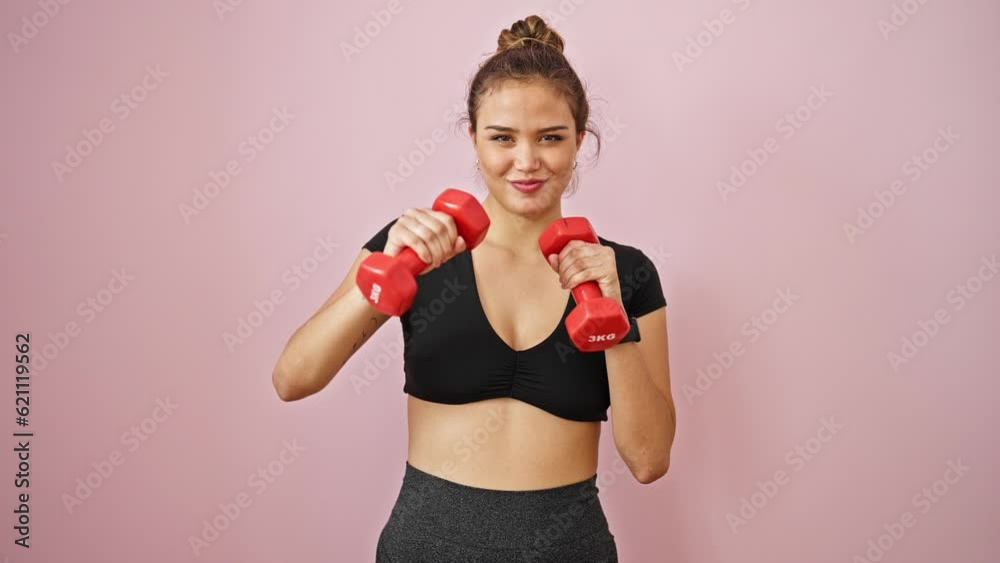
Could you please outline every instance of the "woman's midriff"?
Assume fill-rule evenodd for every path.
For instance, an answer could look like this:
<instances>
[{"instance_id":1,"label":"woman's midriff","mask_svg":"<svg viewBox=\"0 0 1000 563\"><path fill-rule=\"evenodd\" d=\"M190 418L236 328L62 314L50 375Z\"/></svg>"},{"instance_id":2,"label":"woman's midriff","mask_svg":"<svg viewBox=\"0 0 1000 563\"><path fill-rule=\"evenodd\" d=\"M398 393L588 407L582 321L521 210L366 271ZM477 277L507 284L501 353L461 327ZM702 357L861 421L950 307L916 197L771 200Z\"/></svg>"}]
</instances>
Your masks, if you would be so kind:
<instances>
[{"instance_id":1,"label":"woman's midriff","mask_svg":"<svg viewBox=\"0 0 1000 563\"><path fill-rule=\"evenodd\" d=\"M408 462L417 469L456 483L474 487L501 490L533 490L557 487L583 481L593 476L597 470L600 423L572 421L560 418L526 403L510 398L500 398L459 405L432 403L408 395L408 419L409 435Z\"/></svg>"}]
</instances>

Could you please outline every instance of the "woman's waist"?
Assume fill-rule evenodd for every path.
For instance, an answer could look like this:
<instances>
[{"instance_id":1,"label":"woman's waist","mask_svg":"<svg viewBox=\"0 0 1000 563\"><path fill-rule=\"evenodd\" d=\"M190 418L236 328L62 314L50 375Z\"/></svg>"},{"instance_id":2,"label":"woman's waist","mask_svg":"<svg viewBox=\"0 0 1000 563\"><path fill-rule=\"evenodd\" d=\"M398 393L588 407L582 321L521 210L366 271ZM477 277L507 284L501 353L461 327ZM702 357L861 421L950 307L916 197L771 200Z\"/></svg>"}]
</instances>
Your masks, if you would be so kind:
<instances>
[{"instance_id":1,"label":"woman's waist","mask_svg":"<svg viewBox=\"0 0 1000 563\"><path fill-rule=\"evenodd\" d=\"M462 485L426 472L408 462L399 495L392 511L388 527L435 536L448 542L490 549L521 549L571 543L579 539L598 535L610 536L607 521L598 494L595 476L569 485L533 490L498 490Z\"/></svg>"},{"instance_id":2,"label":"woman's waist","mask_svg":"<svg viewBox=\"0 0 1000 563\"><path fill-rule=\"evenodd\" d=\"M408 460L413 466L429 474L463 485L498 490L534 490L556 487L584 481L596 474L600 433L600 423L583 423L563 420L513 399L496 399L463 405L442 405L411 398L409 406L409 437Z\"/></svg>"}]
</instances>

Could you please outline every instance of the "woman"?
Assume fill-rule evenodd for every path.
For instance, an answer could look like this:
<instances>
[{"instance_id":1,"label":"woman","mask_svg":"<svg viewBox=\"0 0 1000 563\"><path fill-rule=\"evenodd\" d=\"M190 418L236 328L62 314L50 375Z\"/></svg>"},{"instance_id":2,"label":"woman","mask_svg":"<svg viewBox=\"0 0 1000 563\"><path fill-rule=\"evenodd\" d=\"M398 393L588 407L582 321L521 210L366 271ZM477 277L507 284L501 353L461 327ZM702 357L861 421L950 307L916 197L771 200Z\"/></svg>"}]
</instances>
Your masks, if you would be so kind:
<instances>
[{"instance_id":1,"label":"woman","mask_svg":"<svg viewBox=\"0 0 1000 563\"><path fill-rule=\"evenodd\" d=\"M283 400L297 400L323 389L350 357L389 317L370 306L354 282L359 263L374 250L394 256L409 246L429 265L418 278L418 292L411 308L401 316L410 443L402 488L377 544L377 561L546 561L617 562L617 548L597 495L596 480L600 426L611 406L614 441L623 462L640 483L651 483L666 473L676 426L669 380L665 302L655 266L640 250L600 238L601 245L572 241L557 255L542 256L537 239L544 229L561 215L561 199L575 173L577 152L588 130L589 106L579 79L563 55L563 39L537 16L530 16L500 33L498 50L477 72L468 95L469 134L478 157L477 164L489 192L482 204L491 222L485 239L470 252L450 216L430 209L409 209L369 240L339 288L291 338L274 371L274 385ZM573 347L563 323L575 304L569 290L587 280L596 282L604 296L616 299L633 321L632 337L603 352L582 352Z\"/></svg>"}]
</instances>

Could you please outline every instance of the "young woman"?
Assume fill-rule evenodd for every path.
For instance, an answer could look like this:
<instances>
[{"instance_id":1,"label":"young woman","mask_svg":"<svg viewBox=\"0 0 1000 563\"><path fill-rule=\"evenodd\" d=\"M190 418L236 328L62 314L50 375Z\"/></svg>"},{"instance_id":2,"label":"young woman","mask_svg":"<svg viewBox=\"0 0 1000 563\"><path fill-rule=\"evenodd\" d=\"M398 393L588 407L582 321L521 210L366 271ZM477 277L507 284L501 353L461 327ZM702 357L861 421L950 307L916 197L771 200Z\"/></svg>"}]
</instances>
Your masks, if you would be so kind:
<instances>
[{"instance_id":1,"label":"young woman","mask_svg":"<svg viewBox=\"0 0 1000 563\"><path fill-rule=\"evenodd\" d=\"M600 237L600 244L572 241L558 254L542 255L538 235L561 215L561 200L576 173L576 155L588 130L589 106L582 84L563 54L563 39L537 16L531 16L500 32L497 52L481 65L468 93L468 130L488 194L482 204L491 222L485 239L470 251L449 215L430 209L409 209L368 240L340 287L290 339L274 371L273 382L282 400L296 400L322 390L351 356L390 318L371 307L354 280L360 263L374 250L394 256L409 246L430 266L418 277L418 292L411 308L403 314L405 390L408 395L409 447L402 488L377 545L378 562L552 561L617 562L617 548L596 493L600 426L610 406L615 444L624 464L640 483L651 483L666 473L675 432L675 413L669 378L665 301L656 268L641 250ZM602 352L580 352L571 342L563 321L575 305L570 290L583 281L596 281L603 295L615 299L632 320L630 338ZM615 197L628 196L627 186L611 186Z\"/></svg>"}]
</instances>

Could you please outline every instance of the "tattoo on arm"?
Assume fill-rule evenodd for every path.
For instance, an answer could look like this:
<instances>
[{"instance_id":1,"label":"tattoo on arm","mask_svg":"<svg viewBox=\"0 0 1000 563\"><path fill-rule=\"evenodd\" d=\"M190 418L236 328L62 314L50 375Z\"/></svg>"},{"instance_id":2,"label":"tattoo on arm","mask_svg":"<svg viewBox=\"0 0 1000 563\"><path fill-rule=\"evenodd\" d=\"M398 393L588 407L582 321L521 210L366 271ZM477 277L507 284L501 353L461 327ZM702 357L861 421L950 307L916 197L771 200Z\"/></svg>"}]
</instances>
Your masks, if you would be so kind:
<instances>
[{"instance_id":1,"label":"tattoo on arm","mask_svg":"<svg viewBox=\"0 0 1000 563\"><path fill-rule=\"evenodd\" d=\"M353 343L352 348L352 352L356 351L361 344L363 344L367 338L369 336L374 333L374 330L378 327L378 322L376 317L371 317L368 322L368 325L363 329L360 337Z\"/></svg>"}]
</instances>

